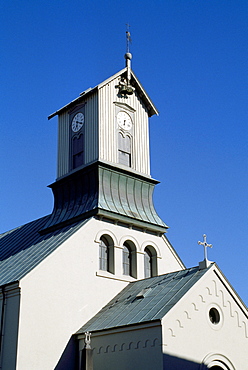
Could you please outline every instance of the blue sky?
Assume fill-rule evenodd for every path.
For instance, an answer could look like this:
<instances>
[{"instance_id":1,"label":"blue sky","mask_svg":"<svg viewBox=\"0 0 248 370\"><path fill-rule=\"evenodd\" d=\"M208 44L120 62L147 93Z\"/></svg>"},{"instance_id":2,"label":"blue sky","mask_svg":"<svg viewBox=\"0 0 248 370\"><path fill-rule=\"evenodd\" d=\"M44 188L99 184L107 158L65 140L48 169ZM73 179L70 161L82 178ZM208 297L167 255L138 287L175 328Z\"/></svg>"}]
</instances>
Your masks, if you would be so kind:
<instances>
[{"instance_id":1,"label":"blue sky","mask_svg":"<svg viewBox=\"0 0 248 370\"><path fill-rule=\"evenodd\" d=\"M155 188L154 201L158 213L170 227L167 236L187 267L194 266L203 258L203 249L197 243L205 232L213 248L208 251L210 260L216 261L243 300L248 305L247 233L248 135L247 87L248 83L248 2L244 0L208 0L102 1L55 1L3 0L0 5L1 53L1 79L0 96L1 118L0 155L1 190L0 195L0 233L51 212L53 204L52 192L46 187L56 179L57 131L56 118L48 122L47 116L73 99L82 91L99 83L124 67L125 39L126 22L130 24L132 39L131 51L133 55L132 68L159 111L159 116L150 119L150 135L152 176L162 182Z\"/></svg>"}]
</instances>

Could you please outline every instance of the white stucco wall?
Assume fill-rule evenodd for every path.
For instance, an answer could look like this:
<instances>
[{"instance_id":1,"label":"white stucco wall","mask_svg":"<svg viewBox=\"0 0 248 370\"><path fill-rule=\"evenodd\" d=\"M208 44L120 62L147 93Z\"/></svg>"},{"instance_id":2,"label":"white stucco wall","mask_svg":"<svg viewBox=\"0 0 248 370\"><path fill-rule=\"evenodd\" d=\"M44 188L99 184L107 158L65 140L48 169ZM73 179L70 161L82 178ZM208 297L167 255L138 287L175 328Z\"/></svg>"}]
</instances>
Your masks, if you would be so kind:
<instances>
[{"instance_id":1,"label":"white stucco wall","mask_svg":"<svg viewBox=\"0 0 248 370\"><path fill-rule=\"evenodd\" d=\"M163 319L163 353L169 355L166 359L168 365L173 359L178 358L186 360L198 364L204 364L210 366L217 365L219 360L223 362L231 369L242 370L247 368L248 328L248 322L244 306L223 276L217 267L213 266L209 272L183 297ZM220 314L220 320L218 324L214 324L210 321L209 314L210 308L216 308Z\"/></svg>"},{"instance_id":2,"label":"white stucco wall","mask_svg":"<svg viewBox=\"0 0 248 370\"><path fill-rule=\"evenodd\" d=\"M60 358L71 336L75 332L96 313L133 278L122 275L122 245L125 240L132 240L137 247L137 264L138 278L144 278L144 268L143 253L145 246L150 245L157 249L158 259L158 270L159 274L182 269L182 265L164 238L155 236L120 226L93 219L91 219L32 271L23 278L20 283L21 291L20 317L17 360L17 370L34 370L54 369ZM99 237L104 234L112 235L115 247L115 274L99 270Z\"/></svg>"}]
</instances>

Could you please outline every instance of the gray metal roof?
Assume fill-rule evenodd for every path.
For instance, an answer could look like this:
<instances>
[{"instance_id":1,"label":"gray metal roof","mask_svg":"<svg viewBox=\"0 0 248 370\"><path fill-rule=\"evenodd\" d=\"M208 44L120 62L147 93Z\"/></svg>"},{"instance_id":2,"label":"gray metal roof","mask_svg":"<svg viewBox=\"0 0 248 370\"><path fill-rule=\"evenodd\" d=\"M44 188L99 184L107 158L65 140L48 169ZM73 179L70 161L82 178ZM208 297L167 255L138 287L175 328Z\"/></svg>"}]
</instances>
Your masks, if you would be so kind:
<instances>
[{"instance_id":1,"label":"gray metal roof","mask_svg":"<svg viewBox=\"0 0 248 370\"><path fill-rule=\"evenodd\" d=\"M201 270L197 267L179 271L159 276L130 283L127 287L126 287L116 296L100 311L78 331L78 334L88 331L92 332L102 330L157 320L161 320L165 315L185 294L202 276L206 273L207 269Z\"/></svg>"},{"instance_id":2,"label":"gray metal roof","mask_svg":"<svg viewBox=\"0 0 248 370\"><path fill-rule=\"evenodd\" d=\"M44 217L9 231L0 235L0 286L19 280L28 273L58 247L87 221L81 221L44 235L40 235L39 231L45 226L50 216L46 216Z\"/></svg>"}]
</instances>

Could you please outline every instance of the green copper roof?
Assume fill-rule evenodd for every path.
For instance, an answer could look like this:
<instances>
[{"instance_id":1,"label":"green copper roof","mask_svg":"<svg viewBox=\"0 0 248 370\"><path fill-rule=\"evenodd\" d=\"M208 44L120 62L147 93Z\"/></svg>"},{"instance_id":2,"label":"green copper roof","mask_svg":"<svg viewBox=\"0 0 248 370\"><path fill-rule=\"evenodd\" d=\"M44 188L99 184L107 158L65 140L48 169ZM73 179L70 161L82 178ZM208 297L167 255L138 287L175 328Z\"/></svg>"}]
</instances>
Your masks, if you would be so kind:
<instances>
[{"instance_id":1,"label":"green copper roof","mask_svg":"<svg viewBox=\"0 0 248 370\"><path fill-rule=\"evenodd\" d=\"M184 295L202 276L206 273L207 269L201 270L197 267L179 271L159 276L130 283L87 323L79 330L77 334L89 331L91 332L146 322L149 321L161 320L165 315Z\"/></svg>"},{"instance_id":2,"label":"green copper roof","mask_svg":"<svg viewBox=\"0 0 248 370\"><path fill-rule=\"evenodd\" d=\"M158 215L153 204L153 195L154 187L157 181L140 176L136 176L129 173L122 172L114 168L107 168L103 166L99 166L99 209L109 211L115 213L117 219L120 215L132 218L134 223L138 223L139 221L147 223L147 228L154 229L157 225L164 233L168 227L161 219Z\"/></svg>"},{"instance_id":3,"label":"green copper roof","mask_svg":"<svg viewBox=\"0 0 248 370\"><path fill-rule=\"evenodd\" d=\"M43 229L44 233L48 232L55 228L95 215L106 217L145 229L160 233L164 233L168 227L157 214L153 204L153 195L154 187L157 183L156 180L118 168L102 162L96 162L57 181L51 185L54 195L54 208L52 214Z\"/></svg>"}]
</instances>

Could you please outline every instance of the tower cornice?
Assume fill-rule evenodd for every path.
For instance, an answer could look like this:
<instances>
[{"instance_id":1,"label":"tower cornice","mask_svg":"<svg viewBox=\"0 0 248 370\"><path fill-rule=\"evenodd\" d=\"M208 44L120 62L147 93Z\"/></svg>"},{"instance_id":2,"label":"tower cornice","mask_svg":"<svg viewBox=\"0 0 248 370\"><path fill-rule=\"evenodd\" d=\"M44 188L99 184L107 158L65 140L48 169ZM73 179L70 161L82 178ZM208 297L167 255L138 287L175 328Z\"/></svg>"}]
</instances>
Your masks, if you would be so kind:
<instances>
[{"instance_id":1,"label":"tower cornice","mask_svg":"<svg viewBox=\"0 0 248 370\"><path fill-rule=\"evenodd\" d=\"M96 162L61 179L50 185L54 195L54 209L47 223L42 231L43 234L53 229L93 216L106 217L116 222L120 222L146 230L152 231L156 233L164 233L168 227L161 219L158 215L153 204L153 190L158 181L136 173L132 173L124 169L115 167L107 163L101 162Z\"/></svg>"}]
</instances>

